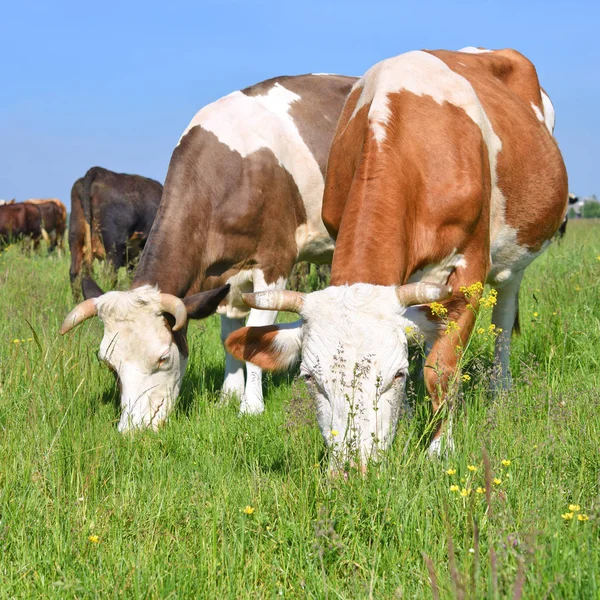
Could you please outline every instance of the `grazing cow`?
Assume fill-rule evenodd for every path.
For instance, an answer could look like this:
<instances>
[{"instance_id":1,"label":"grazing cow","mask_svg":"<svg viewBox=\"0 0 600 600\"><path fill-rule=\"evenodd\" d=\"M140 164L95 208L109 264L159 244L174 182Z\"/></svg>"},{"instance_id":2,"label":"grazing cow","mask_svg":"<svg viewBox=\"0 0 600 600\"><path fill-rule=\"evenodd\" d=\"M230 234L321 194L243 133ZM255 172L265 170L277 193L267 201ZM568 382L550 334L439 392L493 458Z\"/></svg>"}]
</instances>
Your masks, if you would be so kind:
<instances>
[{"instance_id":1,"label":"grazing cow","mask_svg":"<svg viewBox=\"0 0 600 600\"><path fill-rule=\"evenodd\" d=\"M159 182L142 176L116 173L100 167L92 167L85 175L74 183L71 193L71 214L69 226L69 244L71 252L70 278L74 296L79 297L79 276L83 267L86 271L90 271L93 259L106 260L112 265L115 271L129 263L138 256L148 236L156 215L162 192L162 186Z\"/></svg>"},{"instance_id":2,"label":"grazing cow","mask_svg":"<svg viewBox=\"0 0 600 600\"><path fill-rule=\"evenodd\" d=\"M38 247L40 238L42 237L42 227L40 210L36 205L23 203L8 203L10 204L0 206L0 243L5 244L19 237L27 237L32 239L34 244L34 248Z\"/></svg>"},{"instance_id":3,"label":"grazing cow","mask_svg":"<svg viewBox=\"0 0 600 600\"><path fill-rule=\"evenodd\" d=\"M107 293L76 308L63 324L63 334L87 317L97 314L104 322L105 332L99 355L117 371L122 384L121 402L123 410L119 429L159 424L166 419L181 382L188 357L183 328L188 317L204 316L216 309L232 287L227 300L220 306L222 338L243 325L249 311L249 325L274 324L276 312L250 311L241 298L242 291L283 290L295 261L330 262L334 245L320 218L327 155L335 127L354 78L332 75L307 75L276 78L231 94L201 109L189 123L172 155L159 211L129 292ZM243 362L227 356L223 393L240 395L242 413L258 413L264 410L260 368L247 363L247 378L244 382ZM165 310L176 316L175 327L160 316ZM101 290L88 283L85 297L101 294ZM170 343L173 330L178 334Z\"/></svg>"},{"instance_id":4,"label":"grazing cow","mask_svg":"<svg viewBox=\"0 0 600 600\"><path fill-rule=\"evenodd\" d=\"M56 246L60 250L64 249L64 236L66 229L66 221L67 211L65 205L58 199L53 198L49 199L31 199L25 200L25 203L34 204L39 208L42 220L42 236L45 231L48 236L50 244L49 249L51 252Z\"/></svg>"},{"instance_id":5,"label":"grazing cow","mask_svg":"<svg viewBox=\"0 0 600 600\"><path fill-rule=\"evenodd\" d=\"M500 386L510 386L509 357L510 334L517 316L518 294L524 270L546 247L564 218L567 204L567 176L561 154L552 135L554 112L530 61L514 50L486 51L467 49L463 51L414 51L386 60L372 67L353 88L341 116L329 156L322 219L336 241L329 288L308 294L271 292L243 296L250 306L267 310L294 310L303 317L297 324L267 327L247 327L230 335L225 345L233 355L272 370L288 368L301 355L301 370L316 401L320 427L326 443L348 458L348 446L353 447L363 465L392 443L408 370L408 335L426 340L425 384L435 413L441 409L458 379L459 360L475 322L474 300L466 301L463 287L487 281L498 291L492 322L502 330L495 343ZM444 426L442 418L437 423L429 451L439 453ZM444 319L431 314L448 311Z\"/></svg>"}]
</instances>

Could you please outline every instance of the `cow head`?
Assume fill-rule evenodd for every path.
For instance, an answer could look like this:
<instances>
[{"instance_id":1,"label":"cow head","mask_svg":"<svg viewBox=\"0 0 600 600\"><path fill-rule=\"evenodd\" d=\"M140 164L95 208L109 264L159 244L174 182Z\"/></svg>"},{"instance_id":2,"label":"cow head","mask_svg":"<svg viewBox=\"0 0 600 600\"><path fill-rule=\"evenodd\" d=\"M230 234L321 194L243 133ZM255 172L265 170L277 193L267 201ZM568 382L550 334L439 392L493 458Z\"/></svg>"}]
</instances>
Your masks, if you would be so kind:
<instances>
[{"instance_id":1,"label":"cow head","mask_svg":"<svg viewBox=\"0 0 600 600\"><path fill-rule=\"evenodd\" d=\"M409 364L408 341L416 333L427 339L437 326L429 322L424 312L407 307L446 299L452 292L448 286L426 283L389 287L364 284L334 286L308 294L292 292L271 291L242 295L247 304L258 309L296 311L303 319L293 324L262 327L245 327L231 334L226 341L226 348L236 358L249 361L267 370L287 369L301 356L300 373L316 403L318 423L326 444L332 448L332 469L339 469L339 460L358 460L363 466L380 451L388 448L393 439L400 410L403 404Z\"/></svg>"},{"instance_id":2,"label":"cow head","mask_svg":"<svg viewBox=\"0 0 600 600\"><path fill-rule=\"evenodd\" d=\"M179 391L187 363L188 353L185 331L188 318L201 319L213 314L230 289L228 285L181 299L170 294L161 293L156 286L147 285L127 291L116 291L104 293L97 285L89 280L83 280L84 295L87 299L70 312L64 321L61 330L63 335L90 317L97 316L104 322L104 333L98 355L115 373L119 381L121 393L121 416L118 429L123 432L136 428L151 427L155 429L167 419Z\"/></svg>"}]
</instances>

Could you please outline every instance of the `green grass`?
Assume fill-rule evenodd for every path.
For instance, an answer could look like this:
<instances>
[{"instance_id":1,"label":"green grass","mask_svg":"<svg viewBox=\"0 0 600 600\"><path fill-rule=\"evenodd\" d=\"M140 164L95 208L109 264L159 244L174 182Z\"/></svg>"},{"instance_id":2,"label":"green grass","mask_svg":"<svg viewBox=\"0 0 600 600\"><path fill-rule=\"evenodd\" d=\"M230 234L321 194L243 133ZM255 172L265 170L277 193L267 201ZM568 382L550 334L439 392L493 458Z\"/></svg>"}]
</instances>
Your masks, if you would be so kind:
<instances>
[{"instance_id":1,"label":"green grass","mask_svg":"<svg viewBox=\"0 0 600 600\"><path fill-rule=\"evenodd\" d=\"M421 438L429 413L421 391L417 395L414 419L401 421L396 441L384 462L364 477L330 480L322 440L310 412L303 411L303 391L292 375L265 378L267 412L261 417L238 418L236 405L221 407L217 402L224 361L216 316L190 328L191 358L178 408L162 431L122 437L117 431L117 391L112 375L95 358L102 332L100 321L88 322L63 339L56 332L72 304L68 280L68 259L24 254L13 245L0 259L0 598L430 598L437 592L440 598L600 598L599 490L600 447L600 352L600 224L571 222L565 241L552 246L527 272L521 292L522 335L514 340L512 356L514 391L491 400L487 393L485 370L490 366L490 346L479 342L467 368L472 377L455 420L456 451L448 460L428 460ZM487 505L485 495L473 493L466 499L448 489L453 482L462 487L484 486L483 448L489 454L490 476L500 478ZM580 504L590 521L562 520L570 503ZM433 590L424 554L429 558L437 583ZM247 505L256 508L250 516L242 511Z\"/></svg>"}]
</instances>

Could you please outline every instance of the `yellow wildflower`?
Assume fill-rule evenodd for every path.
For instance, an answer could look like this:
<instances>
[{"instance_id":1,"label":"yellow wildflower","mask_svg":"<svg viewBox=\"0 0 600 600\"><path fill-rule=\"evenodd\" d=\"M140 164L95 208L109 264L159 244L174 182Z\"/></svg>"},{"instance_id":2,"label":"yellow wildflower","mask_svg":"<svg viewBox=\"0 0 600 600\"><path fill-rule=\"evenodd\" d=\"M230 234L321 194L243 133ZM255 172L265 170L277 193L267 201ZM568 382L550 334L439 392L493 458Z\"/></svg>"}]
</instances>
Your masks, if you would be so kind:
<instances>
[{"instance_id":1,"label":"yellow wildflower","mask_svg":"<svg viewBox=\"0 0 600 600\"><path fill-rule=\"evenodd\" d=\"M502 480L498 478L494 478L493 481L494 484L496 485L500 485L502 482Z\"/></svg>"},{"instance_id":2,"label":"yellow wildflower","mask_svg":"<svg viewBox=\"0 0 600 600\"><path fill-rule=\"evenodd\" d=\"M446 471L447 473L447 474L451 476L452 475L456 474L456 469L452 468L450 468Z\"/></svg>"},{"instance_id":3,"label":"yellow wildflower","mask_svg":"<svg viewBox=\"0 0 600 600\"><path fill-rule=\"evenodd\" d=\"M477 333L481 335L485 333L485 329L481 327L479 329L478 327Z\"/></svg>"},{"instance_id":4,"label":"yellow wildflower","mask_svg":"<svg viewBox=\"0 0 600 600\"><path fill-rule=\"evenodd\" d=\"M412 333L414 328L412 326L409 326L405 327L405 332L406 334L410 334Z\"/></svg>"},{"instance_id":5,"label":"yellow wildflower","mask_svg":"<svg viewBox=\"0 0 600 600\"><path fill-rule=\"evenodd\" d=\"M496 305L497 301L497 291L492 288L487 296L481 298L480 303L484 308L492 308Z\"/></svg>"},{"instance_id":6,"label":"yellow wildflower","mask_svg":"<svg viewBox=\"0 0 600 600\"><path fill-rule=\"evenodd\" d=\"M596 257L599 262L600 260L600 256L598 256Z\"/></svg>"},{"instance_id":7,"label":"yellow wildflower","mask_svg":"<svg viewBox=\"0 0 600 600\"><path fill-rule=\"evenodd\" d=\"M446 327L445 334L448 335L455 331L458 331L460 328L457 322L452 320L446 324Z\"/></svg>"},{"instance_id":8,"label":"yellow wildflower","mask_svg":"<svg viewBox=\"0 0 600 600\"><path fill-rule=\"evenodd\" d=\"M476 466L472 465L468 465L467 468L469 471L473 472L477 471L478 468Z\"/></svg>"},{"instance_id":9,"label":"yellow wildflower","mask_svg":"<svg viewBox=\"0 0 600 600\"><path fill-rule=\"evenodd\" d=\"M582 288L578 285L576 285L574 289L578 292L582 290Z\"/></svg>"},{"instance_id":10,"label":"yellow wildflower","mask_svg":"<svg viewBox=\"0 0 600 600\"><path fill-rule=\"evenodd\" d=\"M483 285L481 282L477 282L468 286L462 286L459 288L461 293L463 293L467 299L468 299L474 296L479 296L483 291Z\"/></svg>"},{"instance_id":11,"label":"yellow wildflower","mask_svg":"<svg viewBox=\"0 0 600 600\"><path fill-rule=\"evenodd\" d=\"M554 317L555 316L557 315L557 314L556 310L555 312L552 313Z\"/></svg>"},{"instance_id":12,"label":"yellow wildflower","mask_svg":"<svg viewBox=\"0 0 600 600\"><path fill-rule=\"evenodd\" d=\"M446 307L445 307L441 304L442 303L434 302L430 304L430 308L433 315L438 316L442 316L446 315L448 311Z\"/></svg>"},{"instance_id":13,"label":"yellow wildflower","mask_svg":"<svg viewBox=\"0 0 600 600\"><path fill-rule=\"evenodd\" d=\"M338 430L332 429L330 433L334 437L338 436L339 434Z\"/></svg>"},{"instance_id":14,"label":"yellow wildflower","mask_svg":"<svg viewBox=\"0 0 600 600\"><path fill-rule=\"evenodd\" d=\"M572 504L569 505L569 510L573 512L579 512L580 510L580 505Z\"/></svg>"},{"instance_id":15,"label":"yellow wildflower","mask_svg":"<svg viewBox=\"0 0 600 600\"><path fill-rule=\"evenodd\" d=\"M460 493L460 494L462 497L466 497L471 494L471 489L467 489L463 488Z\"/></svg>"},{"instance_id":16,"label":"yellow wildflower","mask_svg":"<svg viewBox=\"0 0 600 600\"><path fill-rule=\"evenodd\" d=\"M511 462L510 460L505 459L501 461L503 466L507 467L510 466Z\"/></svg>"},{"instance_id":17,"label":"yellow wildflower","mask_svg":"<svg viewBox=\"0 0 600 600\"><path fill-rule=\"evenodd\" d=\"M586 514L582 513L579 513L577 517L579 521L585 521L589 520L589 518Z\"/></svg>"},{"instance_id":18,"label":"yellow wildflower","mask_svg":"<svg viewBox=\"0 0 600 600\"><path fill-rule=\"evenodd\" d=\"M249 505L247 505L243 510L243 512L247 515L251 515L255 512L255 508Z\"/></svg>"},{"instance_id":19,"label":"yellow wildflower","mask_svg":"<svg viewBox=\"0 0 600 600\"><path fill-rule=\"evenodd\" d=\"M452 486L451 484L450 488L449 488L451 492L455 492L459 491L459 486L454 484Z\"/></svg>"},{"instance_id":20,"label":"yellow wildflower","mask_svg":"<svg viewBox=\"0 0 600 600\"><path fill-rule=\"evenodd\" d=\"M463 382L467 382L471 380L471 379L470 375L466 374L463 374L462 376L462 380Z\"/></svg>"},{"instance_id":21,"label":"yellow wildflower","mask_svg":"<svg viewBox=\"0 0 600 600\"><path fill-rule=\"evenodd\" d=\"M478 488L477 486L476 493L479 494L484 494L486 491L486 489L480 486Z\"/></svg>"},{"instance_id":22,"label":"yellow wildflower","mask_svg":"<svg viewBox=\"0 0 600 600\"><path fill-rule=\"evenodd\" d=\"M15 344L19 344L20 342L20 340L18 339L14 339L13 342Z\"/></svg>"},{"instance_id":23,"label":"yellow wildflower","mask_svg":"<svg viewBox=\"0 0 600 600\"><path fill-rule=\"evenodd\" d=\"M570 512L569 513L565 513L560 516L565 520L569 520L573 519L574 513Z\"/></svg>"},{"instance_id":24,"label":"yellow wildflower","mask_svg":"<svg viewBox=\"0 0 600 600\"><path fill-rule=\"evenodd\" d=\"M533 314L534 318L536 318L540 315L539 314L538 312L534 312Z\"/></svg>"},{"instance_id":25,"label":"yellow wildflower","mask_svg":"<svg viewBox=\"0 0 600 600\"><path fill-rule=\"evenodd\" d=\"M91 543L98 544L99 542L99 537L96 535L90 535L88 538L88 539Z\"/></svg>"}]
</instances>

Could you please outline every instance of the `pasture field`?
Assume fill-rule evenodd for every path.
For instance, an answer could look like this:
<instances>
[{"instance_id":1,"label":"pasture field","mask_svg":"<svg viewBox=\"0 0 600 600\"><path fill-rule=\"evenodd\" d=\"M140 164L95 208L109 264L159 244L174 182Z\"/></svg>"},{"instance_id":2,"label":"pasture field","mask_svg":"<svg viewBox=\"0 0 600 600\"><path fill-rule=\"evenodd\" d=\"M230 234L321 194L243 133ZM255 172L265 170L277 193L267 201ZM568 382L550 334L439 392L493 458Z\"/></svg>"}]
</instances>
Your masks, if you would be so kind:
<instances>
[{"instance_id":1,"label":"pasture field","mask_svg":"<svg viewBox=\"0 0 600 600\"><path fill-rule=\"evenodd\" d=\"M63 339L57 332L72 303L68 281L68 259L29 254L12 245L0 258L0 598L521 598L543 599L600 598L600 223L571 221L564 242L553 246L528 270L521 292L521 336L514 339L512 359L514 390L492 399L487 390L492 342L479 333L471 348L465 372L469 377L454 424L456 451L439 461L427 458L425 434L429 410L421 387L414 383L414 417L401 419L393 449L365 478L352 474L347 481L328 478L324 445L302 387L293 374L265 377L267 413L260 417L238 418L235 402L223 407L218 401L224 362L217 316L190 327L191 357L178 408L163 429L124 437L116 431L118 393L112 374L95 358L103 330L98 319L86 323ZM491 494L480 493L486 482ZM490 458L486 475L484 452Z\"/></svg>"}]
</instances>

